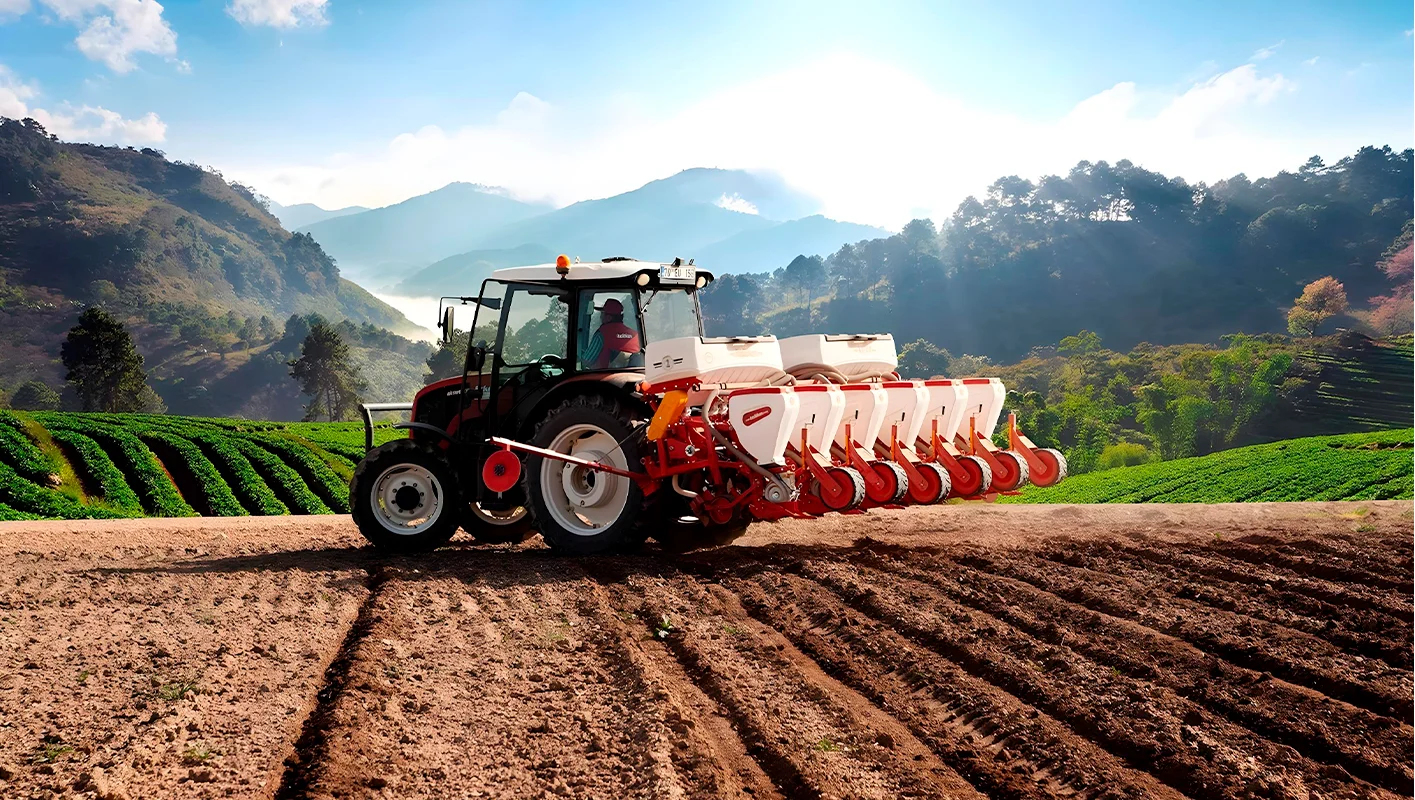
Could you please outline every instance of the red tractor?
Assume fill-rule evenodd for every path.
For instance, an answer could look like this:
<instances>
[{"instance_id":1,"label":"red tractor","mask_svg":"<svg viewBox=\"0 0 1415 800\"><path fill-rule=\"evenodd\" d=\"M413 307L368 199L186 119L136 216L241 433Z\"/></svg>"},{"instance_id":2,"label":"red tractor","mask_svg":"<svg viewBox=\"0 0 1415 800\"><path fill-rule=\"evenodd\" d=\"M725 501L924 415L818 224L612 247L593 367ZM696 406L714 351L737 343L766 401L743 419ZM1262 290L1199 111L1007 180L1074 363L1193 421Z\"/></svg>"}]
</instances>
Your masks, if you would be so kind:
<instances>
[{"instance_id":1,"label":"red tractor","mask_svg":"<svg viewBox=\"0 0 1415 800\"><path fill-rule=\"evenodd\" d=\"M437 548L461 528L482 542L518 542L537 532L556 551L584 554L620 549L651 538L678 549L725 542L739 535L750 522L943 500L954 493L950 473L959 476L970 498L1014 490L1027 480L1047 486L1065 476L1061 453L1036 447L1008 421L1009 449L1000 449L984 436L1000 422L999 383L970 395L961 381L944 393L898 379L893 340L887 335L797 337L778 343L774 337L705 337L697 294L713 277L688 262L657 263L618 258L583 264L562 256L553 264L497 270L482 286L480 296L447 299L477 306L462 375L425 386L410 404L369 404L364 407L370 449L352 479L350 504L360 532L377 546L402 552ZM409 436L372 448L371 411L410 409ZM454 336L451 304L439 322L445 342ZM999 471L1008 485L990 486ZM959 431L967 415L971 439Z\"/></svg>"}]
</instances>

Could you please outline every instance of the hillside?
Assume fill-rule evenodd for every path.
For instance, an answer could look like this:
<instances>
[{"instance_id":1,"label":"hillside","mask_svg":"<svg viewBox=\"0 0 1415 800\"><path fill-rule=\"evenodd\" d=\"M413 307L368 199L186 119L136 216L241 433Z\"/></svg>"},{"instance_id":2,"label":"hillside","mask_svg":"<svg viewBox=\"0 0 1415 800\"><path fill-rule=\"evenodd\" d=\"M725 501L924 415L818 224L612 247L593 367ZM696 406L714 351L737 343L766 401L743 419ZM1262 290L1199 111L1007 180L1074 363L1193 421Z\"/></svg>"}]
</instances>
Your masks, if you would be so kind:
<instances>
[{"instance_id":1,"label":"hillside","mask_svg":"<svg viewBox=\"0 0 1415 800\"><path fill-rule=\"evenodd\" d=\"M508 267L553 262L558 254L551 249L538 245L524 245L519 247L496 250L476 250L443 259L420 269L387 289L390 294L409 296L457 296L477 293L483 280L489 277L493 270Z\"/></svg>"},{"instance_id":2,"label":"hillside","mask_svg":"<svg viewBox=\"0 0 1415 800\"><path fill-rule=\"evenodd\" d=\"M483 247L481 243L487 234L508 224L546 212L550 206L519 201L494 188L464 183L451 183L441 189L385 207L315 223L303 228L335 259L351 278L373 285L385 285L434 261ZM534 240L526 239L495 247L515 247Z\"/></svg>"},{"instance_id":3,"label":"hillside","mask_svg":"<svg viewBox=\"0 0 1415 800\"><path fill-rule=\"evenodd\" d=\"M827 255L838 250L842 244L887 237L889 232L875 227L833 220L820 215L813 215L764 228L746 231L704 247L695 254L696 262L719 274L761 272L775 270L788 264L798 255Z\"/></svg>"},{"instance_id":4,"label":"hillside","mask_svg":"<svg viewBox=\"0 0 1415 800\"><path fill-rule=\"evenodd\" d=\"M1056 486L1045 488L1028 487L1020 495L1003 498L1002 502L1037 503L1209 503L1281 501L1410 499L1415 492L1412 475L1412 429L1295 439L1225 451L1205 456L1108 470L1073 477Z\"/></svg>"},{"instance_id":5,"label":"hillside","mask_svg":"<svg viewBox=\"0 0 1415 800\"><path fill-rule=\"evenodd\" d=\"M362 212L370 209L362 206L352 206L331 210L327 210L311 203L301 203L286 207L271 200L269 210L287 230L293 231L318 222Z\"/></svg>"}]
</instances>

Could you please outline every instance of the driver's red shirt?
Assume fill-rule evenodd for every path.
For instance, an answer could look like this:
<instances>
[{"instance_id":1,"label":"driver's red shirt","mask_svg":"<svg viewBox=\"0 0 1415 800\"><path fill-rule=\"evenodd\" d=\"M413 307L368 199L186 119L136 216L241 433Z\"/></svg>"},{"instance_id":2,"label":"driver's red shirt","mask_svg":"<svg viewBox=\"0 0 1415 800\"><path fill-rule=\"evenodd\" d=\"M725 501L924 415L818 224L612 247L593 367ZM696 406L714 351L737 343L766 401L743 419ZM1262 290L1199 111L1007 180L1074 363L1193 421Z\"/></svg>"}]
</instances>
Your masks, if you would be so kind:
<instances>
[{"instance_id":1,"label":"driver's red shirt","mask_svg":"<svg viewBox=\"0 0 1415 800\"><path fill-rule=\"evenodd\" d=\"M638 353L641 348L639 336L637 332L620 322L609 322L601 325L588 344L584 362L589 369L603 369L608 367L616 353Z\"/></svg>"}]
</instances>

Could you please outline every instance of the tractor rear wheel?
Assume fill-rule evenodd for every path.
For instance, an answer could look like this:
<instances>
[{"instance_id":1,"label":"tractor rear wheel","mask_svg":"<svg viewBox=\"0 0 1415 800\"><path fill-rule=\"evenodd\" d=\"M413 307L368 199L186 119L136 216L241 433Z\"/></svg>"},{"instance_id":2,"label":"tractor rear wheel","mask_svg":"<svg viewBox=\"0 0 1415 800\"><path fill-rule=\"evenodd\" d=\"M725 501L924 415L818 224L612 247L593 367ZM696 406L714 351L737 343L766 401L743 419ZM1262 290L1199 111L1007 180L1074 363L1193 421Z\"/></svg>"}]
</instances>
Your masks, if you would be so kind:
<instances>
[{"instance_id":1,"label":"tractor rear wheel","mask_svg":"<svg viewBox=\"0 0 1415 800\"><path fill-rule=\"evenodd\" d=\"M503 511L484 508L473 500L469 500L461 522L461 527L479 542L486 544L511 544L524 542L535 534L530 511L525 505Z\"/></svg>"},{"instance_id":2,"label":"tractor rear wheel","mask_svg":"<svg viewBox=\"0 0 1415 800\"><path fill-rule=\"evenodd\" d=\"M619 549L637 541L633 533L645 504L642 492L633 479L533 454L527 457L523 483L536 526L551 549L571 554L593 554ZM636 431L629 413L617 401L594 395L584 395L572 398L550 412L535 429L532 445L627 470L642 471Z\"/></svg>"},{"instance_id":3,"label":"tractor rear wheel","mask_svg":"<svg viewBox=\"0 0 1415 800\"><path fill-rule=\"evenodd\" d=\"M428 446L409 439L400 439L382 445L369 452L358 466L351 482L350 506L353 518L361 534L379 548L397 552L419 552L433 549L447 542L457 532L460 522L458 511L463 502L454 470L441 453Z\"/></svg>"}]
</instances>

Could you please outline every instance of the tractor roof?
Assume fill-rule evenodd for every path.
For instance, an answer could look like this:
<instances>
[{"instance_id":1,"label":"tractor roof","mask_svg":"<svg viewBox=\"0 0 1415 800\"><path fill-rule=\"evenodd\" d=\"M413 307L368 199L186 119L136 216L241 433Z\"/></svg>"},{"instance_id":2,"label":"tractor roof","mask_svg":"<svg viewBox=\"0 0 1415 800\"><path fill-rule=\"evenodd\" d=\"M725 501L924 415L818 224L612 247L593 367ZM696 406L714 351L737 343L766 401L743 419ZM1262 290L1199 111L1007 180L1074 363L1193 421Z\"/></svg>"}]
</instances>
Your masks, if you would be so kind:
<instances>
[{"instance_id":1,"label":"tractor roof","mask_svg":"<svg viewBox=\"0 0 1415 800\"><path fill-rule=\"evenodd\" d=\"M496 280L507 281L521 281L541 283L558 283L564 280L575 282L580 281L598 281L625 280L643 272L649 272L659 276L662 267L675 267L672 263L649 262L625 258L615 258L602 261L570 263L568 275L561 277L554 263L506 268L495 270L491 277ZM713 277L709 271L681 262L677 268L688 270L711 281ZM691 279L681 283L692 284Z\"/></svg>"}]
</instances>

